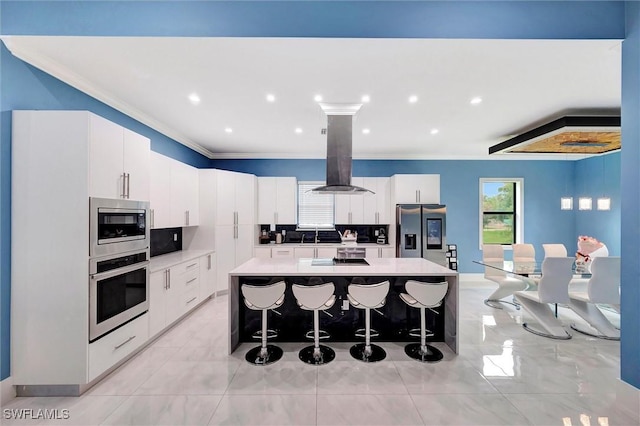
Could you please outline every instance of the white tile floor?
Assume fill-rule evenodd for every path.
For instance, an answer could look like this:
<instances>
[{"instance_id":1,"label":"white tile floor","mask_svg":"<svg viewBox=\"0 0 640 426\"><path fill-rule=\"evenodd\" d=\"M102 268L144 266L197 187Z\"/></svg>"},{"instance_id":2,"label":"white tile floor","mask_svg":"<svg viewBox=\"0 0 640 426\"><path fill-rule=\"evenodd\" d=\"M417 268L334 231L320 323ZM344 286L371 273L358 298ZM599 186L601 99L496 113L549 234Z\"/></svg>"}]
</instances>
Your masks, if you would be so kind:
<instances>
[{"instance_id":1,"label":"white tile floor","mask_svg":"<svg viewBox=\"0 0 640 426\"><path fill-rule=\"evenodd\" d=\"M436 344L445 352L445 360L435 364L422 364L406 358L401 344L381 343L388 353L387 359L378 364L366 365L350 358L347 344L333 344L338 356L331 364L319 367L308 366L297 359L298 344L283 344L285 355L281 361L266 367L256 367L244 362L244 352L253 345L244 344L231 356L227 356L227 297L210 301L80 398L16 398L2 408L69 409L69 420L45 421L1 420L1 424L128 425L353 425L499 425L624 426L640 424L640 392L619 380L619 343L590 338L576 333L571 341L558 341L532 335L521 328L522 313L509 307L498 311L481 303L494 287L489 282L463 283L460 292L460 354L456 356L444 344ZM560 317L567 323L580 320L567 309L560 308Z\"/></svg>"}]
</instances>

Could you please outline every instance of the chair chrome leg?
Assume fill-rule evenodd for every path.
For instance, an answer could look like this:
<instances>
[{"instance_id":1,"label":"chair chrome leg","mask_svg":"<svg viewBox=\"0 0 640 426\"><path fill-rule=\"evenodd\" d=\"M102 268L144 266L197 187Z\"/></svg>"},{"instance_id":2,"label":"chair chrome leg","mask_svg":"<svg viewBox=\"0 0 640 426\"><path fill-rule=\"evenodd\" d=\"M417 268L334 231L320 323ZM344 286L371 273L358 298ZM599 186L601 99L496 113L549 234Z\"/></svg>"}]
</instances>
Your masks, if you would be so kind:
<instances>
[{"instance_id":1,"label":"chair chrome leg","mask_svg":"<svg viewBox=\"0 0 640 426\"><path fill-rule=\"evenodd\" d=\"M571 329L572 329L582 334L597 338L606 340L619 341L621 337L612 337L597 333L593 333L574 323L570 324Z\"/></svg>"},{"instance_id":2,"label":"chair chrome leg","mask_svg":"<svg viewBox=\"0 0 640 426\"><path fill-rule=\"evenodd\" d=\"M566 335L567 336L557 336L540 331L533 328L526 323L521 324L525 330L533 334L553 339L560 340L568 340L572 338L571 334L565 331Z\"/></svg>"},{"instance_id":3,"label":"chair chrome leg","mask_svg":"<svg viewBox=\"0 0 640 426\"><path fill-rule=\"evenodd\" d=\"M504 303L509 304L514 306L516 310L520 310L520 304L519 304L515 302L511 302L499 299L498 300L494 299L485 299L484 302L485 305L495 309L503 309L503 307L499 305L493 305L493 303Z\"/></svg>"}]
</instances>

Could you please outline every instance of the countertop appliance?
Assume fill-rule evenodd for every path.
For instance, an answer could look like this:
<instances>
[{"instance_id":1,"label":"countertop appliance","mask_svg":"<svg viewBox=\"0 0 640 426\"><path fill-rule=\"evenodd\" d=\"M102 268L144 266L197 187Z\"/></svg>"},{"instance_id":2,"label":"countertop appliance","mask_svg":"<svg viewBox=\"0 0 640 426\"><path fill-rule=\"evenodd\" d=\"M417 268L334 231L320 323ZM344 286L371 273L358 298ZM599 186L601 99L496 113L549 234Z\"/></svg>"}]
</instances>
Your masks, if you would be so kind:
<instances>
[{"instance_id":1,"label":"countertop appliance","mask_svg":"<svg viewBox=\"0 0 640 426\"><path fill-rule=\"evenodd\" d=\"M421 257L447 267L446 252L446 206L437 204L403 204L396 206L396 252L397 257Z\"/></svg>"}]
</instances>

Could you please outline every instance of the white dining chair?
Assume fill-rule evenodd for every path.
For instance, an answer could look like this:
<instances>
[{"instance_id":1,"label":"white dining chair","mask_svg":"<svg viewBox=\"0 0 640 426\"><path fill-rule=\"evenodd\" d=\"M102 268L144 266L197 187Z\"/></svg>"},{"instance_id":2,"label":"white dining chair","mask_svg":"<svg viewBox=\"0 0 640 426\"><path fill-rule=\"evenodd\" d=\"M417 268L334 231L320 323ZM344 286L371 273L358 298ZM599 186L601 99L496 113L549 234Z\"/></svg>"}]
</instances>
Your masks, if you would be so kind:
<instances>
[{"instance_id":1,"label":"white dining chair","mask_svg":"<svg viewBox=\"0 0 640 426\"><path fill-rule=\"evenodd\" d=\"M568 286L573 274L572 267L574 259L570 257L549 257L542 262L542 275L538 283L538 291L518 291L514 294L516 299L526 311L535 318L545 331L541 331L531 327L527 322L523 323L523 327L531 333L550 338L567 340L572 337L564 328L562 322L556 318L549 304L569 304Z\"/></svg>"},{"instance_id":2,"label":"white dining chair","mask_svg":"<svg viewBox=\"0 0 640 426\"><path fill-rule=\"evenodd\" d=\"M605 304L612 305L619 310L620 300L620 257L597 257L592 260L591 270L592 275L588 282L587 292L569 292L569 307L589 324L595 332L586 329L576 324L572 324L571 328L579 332L595 337L610 340L620 340L620 330L614 327L595 304Z\"/></svg>"},{"instance_id":3,"label":"white dining chair","mask_svg":"<svg viewBox=\"0 0 640 426\"><path fill-rule=\"evenodd\" d=\"M567 251L566 247L562 244L543 244L544 256L545 258L550 257L567 257Z\"/></svg>"},{"instance_id":4,"label":"white dining chair","mask_svg":"<svg viewBox=\"0 0 640 426\"><path fill-rule=\"evenodd\" d=\"M504 249L502 245L498 244L483 244L482 248L483 254L483 263L490 266L485 266L484 278L498 284L498 287L484 302L487 306L498 309L504 309L495 303L505 303L513 305L520 310L520 306L516 303L502 299L509 296L513 296L515 291L524 290L528 285L522 280L508 276L506 272L502 270L504 259Z\"/></svg>"}]
</instances>

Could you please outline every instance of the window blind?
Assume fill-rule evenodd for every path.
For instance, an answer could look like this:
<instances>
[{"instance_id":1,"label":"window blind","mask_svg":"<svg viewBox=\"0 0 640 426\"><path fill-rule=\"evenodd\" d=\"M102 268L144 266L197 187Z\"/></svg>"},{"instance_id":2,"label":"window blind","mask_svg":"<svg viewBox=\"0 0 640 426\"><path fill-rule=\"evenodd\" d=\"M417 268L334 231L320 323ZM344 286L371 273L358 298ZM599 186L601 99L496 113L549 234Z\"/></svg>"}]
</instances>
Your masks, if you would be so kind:
<instances>
[{"instance_id":1,"label":"window blind","mask_svg":"<svg viewBox=\"0 0 640 426\"><path fill-rule=\"evenodd\" d=\"M298 182L298 228L334 228L334 195L325 193L315 193L310 191L313 189L324 184L324 182Z\"/></svg>"}]
</instances>

